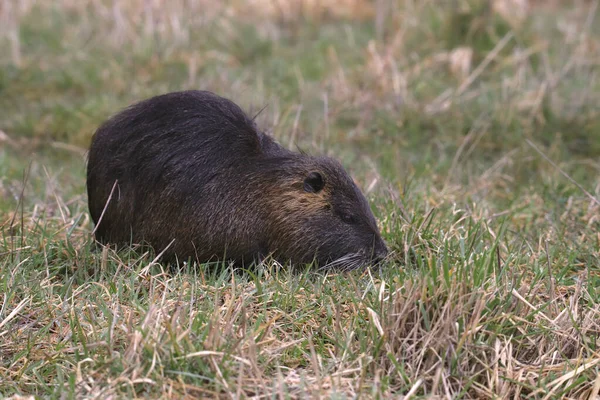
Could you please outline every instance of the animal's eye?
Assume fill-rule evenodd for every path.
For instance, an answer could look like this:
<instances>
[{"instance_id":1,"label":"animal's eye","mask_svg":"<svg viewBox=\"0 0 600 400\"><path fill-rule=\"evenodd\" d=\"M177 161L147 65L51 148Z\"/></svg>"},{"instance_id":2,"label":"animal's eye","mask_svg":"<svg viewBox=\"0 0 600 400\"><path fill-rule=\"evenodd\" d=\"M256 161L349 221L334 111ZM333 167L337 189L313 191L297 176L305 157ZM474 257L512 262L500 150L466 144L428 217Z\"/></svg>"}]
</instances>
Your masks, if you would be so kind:
<instances>
[{"instance_id":1,"label":"animal's eye","mask_svg":"<svg viewBox=\"0 0 600 400\"><path fill-rule=\"evenodd\" d=\"M356 222L356 220L352 214L343 212L341 215L340 215L343 222L350 224L352 224Z\"/></svg>"},{"instance_id":2,"label":"animal's eye","mask_svg":"<svg viewBox=\"0 0 600 400\"><path fill-rule=\"evenodd\" d=\"M310 172L304 181L304 191L311 193L316 193L320 192L323 188L325 184L323 176L318 172Z\"/></svg>"}]
</instances>

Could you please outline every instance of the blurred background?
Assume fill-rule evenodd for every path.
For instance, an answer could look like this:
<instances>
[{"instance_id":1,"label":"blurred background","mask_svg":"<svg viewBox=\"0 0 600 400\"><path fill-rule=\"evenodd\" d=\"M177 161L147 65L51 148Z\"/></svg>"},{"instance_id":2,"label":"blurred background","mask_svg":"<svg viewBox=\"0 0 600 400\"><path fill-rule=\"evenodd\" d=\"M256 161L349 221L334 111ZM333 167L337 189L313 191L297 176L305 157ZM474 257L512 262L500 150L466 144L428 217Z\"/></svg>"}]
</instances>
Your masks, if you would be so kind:
<instances>
[{"instance_id":1,"label":"blurred background","mask_svg":"<svg viewBox=\"0 0 600 400\"><path fill-rule=\"evenodd\" d=\"M274 135L282 144L314 153L326 153L340 158L366 189L387 198L389 189L401 197L411 189L424 208L461 201L488 201L496 207L509 207L522 190L545 181L554 189L560 173L540 157L526 141L530 140L591 192L597 190L600 148L600 79L600 26L597 1L469 0L426 1L390 0L258 0L217 2L209 0L0 0L0 179L4 202L14 204L24 171L32 159L32 176L55 180L68 193L84 193L84 155L96 127L106 118L133 102L164 92L186 89L207 89L234 100L250 113L266 108L259 116L259 126Z\"/></svg>"}]
</instances>

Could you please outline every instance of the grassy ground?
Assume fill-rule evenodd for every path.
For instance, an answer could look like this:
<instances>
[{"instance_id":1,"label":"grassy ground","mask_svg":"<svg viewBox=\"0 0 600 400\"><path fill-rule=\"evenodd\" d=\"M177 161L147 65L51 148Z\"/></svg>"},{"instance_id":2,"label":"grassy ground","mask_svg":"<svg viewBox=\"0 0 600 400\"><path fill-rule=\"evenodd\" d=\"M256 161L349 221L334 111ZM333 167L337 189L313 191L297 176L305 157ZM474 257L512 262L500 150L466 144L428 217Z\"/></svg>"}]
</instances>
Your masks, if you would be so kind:
<instances>
[{"instance_id":1,"label":"grassy ground","mask_svg":"<svg viewBox=\"0 0 600 400\"><path fill-rule=\"evenodd\" d=\"M525 11L514 5L525 1L461 1L233 1L225 4L204 0L161 1L4 1L0 5L0 396L27 395L60 398L158 397L283 398L389 398L600 398L600 21L598 1L531 2ZM336 275L264 266L253 272L218 270L207 265L174 273L153 262L153 253L93 251L85 193L85 149L95 128L106 117L134 101L163 92L190 88L208 89L234 99L250 112L267 105L258 122L283 144L339 157L368 193L385 239L394 252L383 269Z\"/></svg>"}]
</instances>

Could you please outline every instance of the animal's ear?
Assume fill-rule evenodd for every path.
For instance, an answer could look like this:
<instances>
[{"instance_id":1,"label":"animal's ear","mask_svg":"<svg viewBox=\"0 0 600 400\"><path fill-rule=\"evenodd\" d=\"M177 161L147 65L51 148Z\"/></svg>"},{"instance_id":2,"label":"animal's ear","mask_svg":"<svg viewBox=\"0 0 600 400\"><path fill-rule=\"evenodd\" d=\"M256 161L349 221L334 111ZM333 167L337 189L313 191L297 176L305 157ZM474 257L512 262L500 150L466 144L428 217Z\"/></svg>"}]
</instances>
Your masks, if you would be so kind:
<instances>
[{"instance_id":1,"label":"animal's ear","mask_svg":"<svg viewBox=\"0 0 600 400\"><path fill-rule=\"evenodd\" d=\"M307 176L304 181L304 187L303 185L305 191L311 193L317 193L321 191L324 187L325 183L323 176L318 172L310 172Z\"/></svg>"}]
</instances>

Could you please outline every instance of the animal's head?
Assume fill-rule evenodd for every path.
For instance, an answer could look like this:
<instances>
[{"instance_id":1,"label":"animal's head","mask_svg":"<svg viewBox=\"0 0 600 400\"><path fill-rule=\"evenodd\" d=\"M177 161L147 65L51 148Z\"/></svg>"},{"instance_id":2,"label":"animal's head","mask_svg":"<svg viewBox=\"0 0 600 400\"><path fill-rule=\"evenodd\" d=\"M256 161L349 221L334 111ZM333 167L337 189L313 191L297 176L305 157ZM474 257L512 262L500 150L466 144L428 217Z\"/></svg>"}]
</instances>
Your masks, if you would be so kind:
<instances>
[{"instance_id":1,"label":"animal's head","mask_svg":"<svg viewBox=\"0 0 600 400\"><path fill-rule=\"evenodd\" d=\"M274 225L272 231L276 234L270 247L274 248L279 255L296 262L309 263L315 260L320 266L329 269L348 270L380 262L387 254L387 248L381 237L374 217L367 200L349 175L338 162L329 158L303 156L302 160L282 169L285 178L281 180L279 196L274 196L276 201L272 209Z\"/></svg>"}]
</instances>

